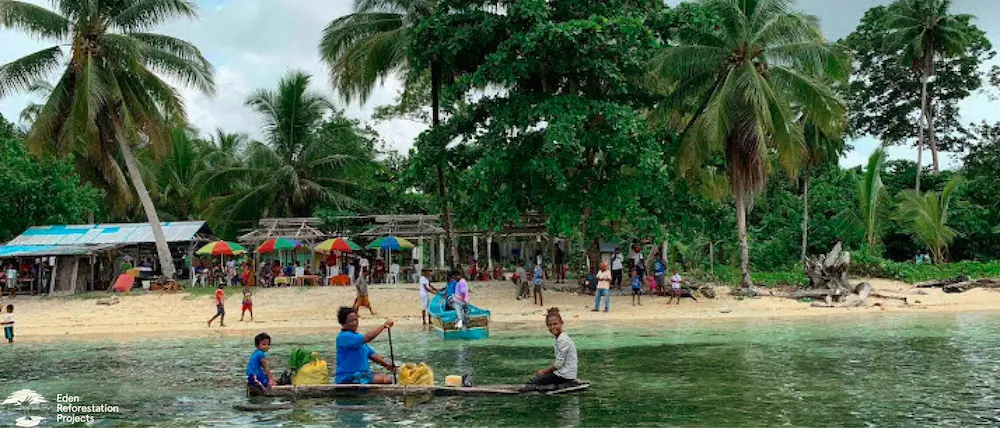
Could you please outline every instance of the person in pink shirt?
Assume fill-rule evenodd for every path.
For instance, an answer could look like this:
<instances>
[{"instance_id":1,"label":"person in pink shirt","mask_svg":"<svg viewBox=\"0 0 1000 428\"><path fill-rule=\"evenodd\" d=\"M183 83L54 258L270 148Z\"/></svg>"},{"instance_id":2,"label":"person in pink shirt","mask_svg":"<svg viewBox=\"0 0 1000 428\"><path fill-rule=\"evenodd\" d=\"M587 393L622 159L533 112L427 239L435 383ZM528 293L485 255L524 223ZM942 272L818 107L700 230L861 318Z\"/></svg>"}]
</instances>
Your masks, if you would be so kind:
<instances>
[{"instance_id":1,"label":"person in pink shirt","mask_svg":"<svg viewBox=\"0 0 1000 428\"><path fill-rule=\"evenodd\" d=\"M469 298L469 286L463 275L460 271L455 273L459 278L455 288L455 292L452 296L452 305L459 319L459 327L463 329L467 329L467 317Z\"/></svg>"}]
</instances>

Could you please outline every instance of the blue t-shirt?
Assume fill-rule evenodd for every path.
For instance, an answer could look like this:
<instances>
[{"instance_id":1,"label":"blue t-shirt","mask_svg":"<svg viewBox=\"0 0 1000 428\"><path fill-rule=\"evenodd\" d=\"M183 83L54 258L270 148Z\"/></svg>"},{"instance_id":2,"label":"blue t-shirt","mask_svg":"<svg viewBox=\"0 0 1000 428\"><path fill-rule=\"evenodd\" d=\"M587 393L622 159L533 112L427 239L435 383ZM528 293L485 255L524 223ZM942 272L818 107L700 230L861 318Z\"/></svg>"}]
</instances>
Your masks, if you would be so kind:
<instances>
[{"instance_id":1,"label":"blue t-shirt","mask_svg":"<svg viewBox=\"0 0 1000 428\"><path fill-rule=\"evenodd\" d=\"M336 374L339 378L342 375L349 375L362 372L370 372L369 357L376 354L375 350L366 343L363 335L359 333L343 330L338 335L336 339Z\"/></svg>"},{"instance_id":2,"label":"blue t-shirt","mask_svg":"<svg viewBox=\"0 0 1000 428\"><path fill-rule=\"evenodd\" d=\"M457 283L457 281L452 280L447 282L446 289L446 295L450 296L455 294Z\"/></svg>"},{"instance_id":3,"label":"blue t-shirt","mask_svg":"<svg viewBox=\"0 0 1000 428\"><path fill-rule=\"evenodd\" d=\"M261 349L256 349L251 356L246 367L246 374L249 383L255 384L259 381L261 385L266 386L268 382L268 378L266 373L263 368L262 359L266 358L267 354Z\"/></svg>"},{"instance_id":4,"label":"blue t-shirt","mask_svg":"<svg viewBox=\"0 0 1000 428\"><path fill-rule=\"evenodd\" d=\"M640 289L641 287L641 281L638 275L633 275L631 281L631 285L632 289Z\"/></svg>"},{"instance_id":5,"label":"blue t-shirt","mask_svg":"<svg viewBox=\"0 0 1000 428\"><path fill-rule=\"evenodd\" d=\"M542 283L543 275L543 271L541 267L541 266L536 265L535 269L534 270L534 285L538 285Z\"/></svg>"},{"instance_id":6,"label":"blue t-shirt","mask_svg":"<svg viewBox=\"0 0 1000 428\"><path fill-rule=\"evenodd\" d=\"M666 269L665 263L661 260L657 260L654 267L656 275L662 275L665 273Z\"/></svg>"}]
</instances>

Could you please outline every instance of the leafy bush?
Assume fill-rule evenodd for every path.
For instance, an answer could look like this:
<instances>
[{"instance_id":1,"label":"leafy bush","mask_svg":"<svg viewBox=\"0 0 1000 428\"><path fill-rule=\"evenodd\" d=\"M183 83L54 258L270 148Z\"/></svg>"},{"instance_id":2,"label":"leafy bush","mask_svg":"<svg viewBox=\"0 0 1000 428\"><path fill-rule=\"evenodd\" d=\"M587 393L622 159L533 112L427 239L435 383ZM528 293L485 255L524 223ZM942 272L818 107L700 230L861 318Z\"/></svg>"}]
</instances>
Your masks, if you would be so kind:
<instances>
[{"instance_id":1,"label":"leafy bush","mask_svg":"<svg viewBox=\"0 0 1000 428\"><path fill-rule=\"evenodd\" d=\"M296 348L291 352L289 359L289 366L292 371L296 372L303 366L315 360L316 356L311 352L301 348Z\"/></svg>"},{"instance_id":2,"label":"leafy bush","mask_svg":"<svg viewBox=\"0 0 1000 428\"><path fill-rule=\"evenodd\" d=\"M801 265L790 266L787 270L763 272L751 271L751 277L756 285L769 287L784 286L802 287L808 284L808 280ZM717 266L715 269L715 277L711 278L709 274L705 279L713 280L719 283L729 285L739 285L741 282L741 273L740 269L727 266Z\"/></svg>"},{"instance_id":3,"label":"leafy bush","mask_svg":"<svg viewBox=\"0 0 1000 428\"><path fill-rule=\"evenodd\" d=\"M850 275L854 277L862 276L898 280L913 284L924 281L952 278L962 274L974 278L1000 278L1000 261L980 262L968 261L940 264L922 264L918 265L912 262L895 262L877 257L863 251L852 253L852 261Z\"/></svg>"}]
</instances>

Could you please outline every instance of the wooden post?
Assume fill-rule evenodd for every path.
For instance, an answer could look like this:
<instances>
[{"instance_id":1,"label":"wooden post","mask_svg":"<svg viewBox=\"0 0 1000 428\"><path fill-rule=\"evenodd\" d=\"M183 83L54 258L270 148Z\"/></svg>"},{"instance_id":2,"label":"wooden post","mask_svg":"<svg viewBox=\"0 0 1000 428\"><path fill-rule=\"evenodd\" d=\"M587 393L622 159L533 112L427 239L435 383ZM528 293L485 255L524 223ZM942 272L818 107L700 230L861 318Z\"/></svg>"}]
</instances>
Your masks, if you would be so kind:
<instances>
[{"instance_id":1,"label":"wooden post","mask_svg":"<svg viewBox=\"0 0 1000 428\"><path fill-rule=\"evenodd\" d=\"M473 248L473 256L477 263L478 264L480 259L479 256L478 242L478 238L477 234L472 236Z\"/></svg>"},{"instance_id":2,"label":"wooden post","mask_svg":"<svg viewBox=\"0 0 1000 428\"><path fill-rule=\"evenodd\" d=\"M89 254L90 271L90 275L88 287L87 291L94 291L95 287L96 275L96 258L94 254Z\"/></svg>"},{"instance_id":3,"label":"wooden post","mask_svg":"<svg viewBox=\"0 0 1000 428\"><path fill-rule=\"evenodd\" d=\"M191 267L185 266L188 271L188 275L190 284L194 284L195 277L194 272L194 245L195 245L193 241L188 243L187 259ZM256 264L254 267L256 271Z\"/></svg>"},{"instance_id":4,"label":"wooden post","mask_svg":"<svg viewBox=\"0 0 1000 428\"><path fill-rule=\"evenodd\" d=\"M492 247L492 236L488 234L487 239L487 251L488 269L491 275L493 270Z\"/></svg>"},{"instance_id":5,"label":"wooden post","mask_svg":"<svg viewBox=\"0 0 1000 428\"><path fill-rule=\"evenodd\" d=\"M79 257L74 257L73 266L71 276L70 286L69 291L69 295L75 295L78 276L80 261Z\"/></svg>"},{"instance_id":6,"label":"wooden post","mask_svg":"<svg viewBox=\"0 0 1000 428\"><path fill-rule=\"evenodd\" d=\"M443 238L439 238L438 247L438 252L439 256L438 261L441 268L445 268L445 263L444 242Z\"/></svg>"}]
</instances>

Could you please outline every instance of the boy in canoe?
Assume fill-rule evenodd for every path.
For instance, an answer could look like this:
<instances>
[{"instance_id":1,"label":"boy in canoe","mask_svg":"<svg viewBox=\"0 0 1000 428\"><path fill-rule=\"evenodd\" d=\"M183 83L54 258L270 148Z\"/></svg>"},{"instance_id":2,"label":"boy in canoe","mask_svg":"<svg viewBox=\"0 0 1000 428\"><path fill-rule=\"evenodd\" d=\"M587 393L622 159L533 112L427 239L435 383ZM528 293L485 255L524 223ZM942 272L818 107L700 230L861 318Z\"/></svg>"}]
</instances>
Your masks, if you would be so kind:
<instances>
[{"instance_id":1,"label":"boy in canoe","mask_svg":"<svg viewBox=\"0 0 1000 428\"><path fill-rule=\"evenodd\" d=\"M267 353L270 348L271 337L266 333L261 333L254 337L255 349L248 362L246 370L247 380L248 387L261 390L266 390L272 386L272 374L267 357Z\"/></svg>"},{"instance_id":2,"label":"boy in canoe","mask_svg":"<svg viewBox=\"0 0 1000 428\"><path fill-rule=\"evenodd\" d=\"M546 317L546 325L551 334L556 338L554 347L555 353L555 361L553 365L547 368L537 371L535 377L528 382L532 385L558 385L575 382L577 378L577 353L574 342L563 330L563 322L558 308L549 308Z\"/></svg>"},{"instance_id":3,"label":"boy in canoe","mask_svg":"<svg viewBox=\"0 0 1000 428\"><path fill-rule=\"evenodd\" d=\"M384 367L391 372L395 370L393 364L387 362L367 344L376 338L385 330L392 327L395 322L388 320L377 328L363 335L357 332L359 325L357 309L349 307L341 307L338 312L338 321L343 328L336 338L336 361L335 384L389 384L393 383L391 376L375 374L371 371L368 360L370 360Z\"/></svg>"}]
</instances>

